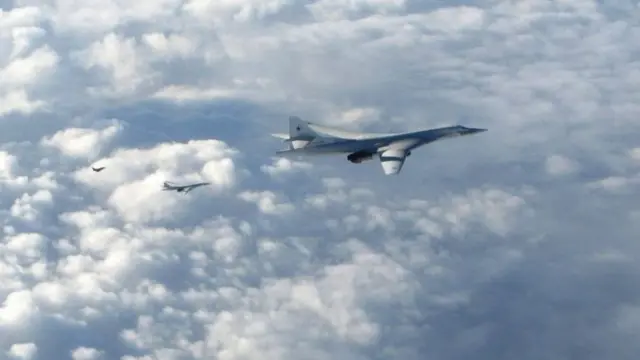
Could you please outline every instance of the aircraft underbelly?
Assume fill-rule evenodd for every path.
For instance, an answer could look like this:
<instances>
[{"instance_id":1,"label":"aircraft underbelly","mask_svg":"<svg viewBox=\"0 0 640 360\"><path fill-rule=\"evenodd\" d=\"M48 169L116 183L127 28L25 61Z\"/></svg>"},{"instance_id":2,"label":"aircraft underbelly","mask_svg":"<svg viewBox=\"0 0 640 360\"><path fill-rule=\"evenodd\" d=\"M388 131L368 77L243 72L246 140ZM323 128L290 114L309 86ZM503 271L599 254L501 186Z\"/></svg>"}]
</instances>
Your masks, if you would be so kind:
<instances>
[{"instance_id":1,"label":"aircraft underbelly","mask_svg":"<svg viewBox=\"0 0 640 360\"><path fill-rule=\"evenodd\" d=\"M286 151L279 152L280 155L324 155L337 154L352 153L365 150L375 152L380 152L398 148L409 149L419 145L422 139L414 138L408 138L406 139L375 139L349 140L336 142L315 144L312 142L303 147Z\"/></svg>"},{"instance_id":2,"label":"aircraft underbelly","mask_svg":"<svg viewBox=\"0 0 640 360\"><path fill-rule=\"evenodd\" d=\"M424 143L422 139L416 138L407 138L409 139L404 139L391 142L384 146L380 147L380 151L383 151L397 149L407 150L407 151L419 146Z\"/></svg>"},{"instance_id":3,"label":"aircraft underbelly","mask_svg":"<svg viewBox=\"0 0 640 360\"><path fill-rule=\"evenodd\" d=\"M349 153L371 148L371 145L369 141L351 141L345 142L324 144L314 145L312 144L308 147L304 149L307 151L317 153L331 154L340 153Z\"/></svg>"}]
</instances>

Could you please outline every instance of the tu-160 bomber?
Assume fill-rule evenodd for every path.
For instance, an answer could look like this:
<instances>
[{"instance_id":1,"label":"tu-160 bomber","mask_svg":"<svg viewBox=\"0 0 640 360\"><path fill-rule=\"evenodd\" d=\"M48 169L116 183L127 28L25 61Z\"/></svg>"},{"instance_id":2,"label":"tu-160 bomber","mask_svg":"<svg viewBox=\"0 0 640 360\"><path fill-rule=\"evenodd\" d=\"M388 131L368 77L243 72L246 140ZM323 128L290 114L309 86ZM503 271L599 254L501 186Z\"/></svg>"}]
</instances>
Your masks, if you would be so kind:
<instances>
[{"instance_id":1,"label":"tu-160 bomber","mask_svg":"<svg viewBox=\"0 0 640 360\"><path fill-rule=\"evenodd\" d=\"M209 182L205 182L197 183L186 185L176 185L167 181L166 180L163 184L163 189L164 191L171 190L179 192L183 192L185 194L198 187L207 185L211 184Z\"/></svg>"},{"instance_id":2,"label":"tu-160 bomber","mask_svg":"<svg viewBox=\"0 0 640 360\"><path fill-rule=\"evenodd\" d=\"M320 125L305 121L296 116L290 116L289 121L289 134L272 134L272 136L282 139L289 144L289 149L275 152L279 156L312 155L348 154L347 159L353 163L360 163L364 161L373 159L376 154L379 158L385 175L398 174L401 170L406 158L411 155L412 150L424 145L443 139L480 133L486 131L487 129L465 127L460 125L401 133L378 134L374 133L360 133L347 131L333 127Z\"/></svg>"}]
</instances>

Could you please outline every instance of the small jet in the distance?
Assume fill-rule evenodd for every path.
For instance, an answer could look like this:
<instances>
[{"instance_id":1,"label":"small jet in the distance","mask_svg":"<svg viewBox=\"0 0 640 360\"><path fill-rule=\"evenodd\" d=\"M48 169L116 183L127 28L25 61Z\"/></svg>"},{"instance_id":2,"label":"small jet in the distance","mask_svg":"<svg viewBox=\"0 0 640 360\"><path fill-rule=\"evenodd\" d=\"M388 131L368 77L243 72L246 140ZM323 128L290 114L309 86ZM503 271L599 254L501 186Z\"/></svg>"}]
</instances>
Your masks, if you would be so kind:
<instances>
[{"instance_id":1,"label":"small jet in the distance","mask_svg":"<svg viewBox=\"0 0 640 360\"><path fill-rule=\"evenodd\" d=\"M198 187L207 185L211 184L209 182L205 182L197 183L186 185L176 185L170 182L165 181L163 184L163 189L161 189L165 191L170 190L186 193L185 194Z\"/></svg>"},{"instance_id":2,"label":"small jet in the distance","mask_svg":"<svg viewBox=\"0 0 640 360\"><path fill-rule=\"evenodd\" d=\"M103 167L97 167L99 168L92 167L92 170L95 172L99 172L105 169L104 165Z\"/></svg>"},{"instance_id":3,"label":"small jet in the distance","mask_svg":"<svg viewBox=\"0 0 640 360\"><path fill-rule=\"evenodd\" d=\"M401 170L406 158L411 155L412 150L424 145L443 139L480 133L486 131L487 129L465 127L460 125L402 133L376 134L351 132L332 127L320 125L305 121L296 116L290 116L289 121L289 134L272 134L272 136L282 139L289 144L289 149L275 152L279 156L348 154L347 159L353 163L360 163L367 160L371 160L376 154L379 158L385 175L398 174Z\"/></svg>"}]
</instances>

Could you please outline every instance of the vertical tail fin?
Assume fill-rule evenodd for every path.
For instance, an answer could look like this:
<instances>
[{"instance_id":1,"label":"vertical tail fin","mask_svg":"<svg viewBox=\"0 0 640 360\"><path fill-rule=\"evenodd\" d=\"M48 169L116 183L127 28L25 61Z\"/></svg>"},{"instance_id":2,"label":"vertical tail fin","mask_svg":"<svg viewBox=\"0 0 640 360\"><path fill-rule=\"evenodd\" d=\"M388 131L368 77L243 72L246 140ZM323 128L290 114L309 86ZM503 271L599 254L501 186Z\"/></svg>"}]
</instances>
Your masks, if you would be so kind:
<instances>
[{"instance_id":1,"label":"vertical tail fin","mask_svg":"<svg viewBox=\"0 0 640 360\"><path fill-rule=\"evenodd\" d=\"M289 138L300 137L313 137L317 136L316 132L309 127L309 123L296 116L289 116Z\"/></svg>"}]
</instances>

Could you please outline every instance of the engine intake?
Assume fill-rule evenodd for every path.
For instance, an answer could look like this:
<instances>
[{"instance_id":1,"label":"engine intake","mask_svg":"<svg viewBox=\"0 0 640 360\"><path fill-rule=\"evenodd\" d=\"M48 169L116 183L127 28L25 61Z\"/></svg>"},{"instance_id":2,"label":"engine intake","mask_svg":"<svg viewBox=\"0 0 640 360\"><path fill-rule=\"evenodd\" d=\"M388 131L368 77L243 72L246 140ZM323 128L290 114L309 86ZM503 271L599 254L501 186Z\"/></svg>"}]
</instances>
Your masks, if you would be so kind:
<instances>
[{"instance_id":1,"label":"engine intake","mask_svg":"<svg viewBox=\"0 0 640 360\"><path fill-rule=\"evenodd\" d=\"M369 151L366 151L362 150L364 151L359 151L351 154L347 156L347 159L351 162L356 164L365 161L372 159L374 155L374 153Z\"/></svg>"}]
</instances>

